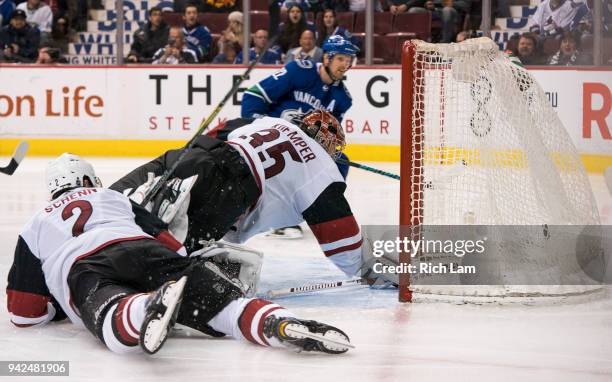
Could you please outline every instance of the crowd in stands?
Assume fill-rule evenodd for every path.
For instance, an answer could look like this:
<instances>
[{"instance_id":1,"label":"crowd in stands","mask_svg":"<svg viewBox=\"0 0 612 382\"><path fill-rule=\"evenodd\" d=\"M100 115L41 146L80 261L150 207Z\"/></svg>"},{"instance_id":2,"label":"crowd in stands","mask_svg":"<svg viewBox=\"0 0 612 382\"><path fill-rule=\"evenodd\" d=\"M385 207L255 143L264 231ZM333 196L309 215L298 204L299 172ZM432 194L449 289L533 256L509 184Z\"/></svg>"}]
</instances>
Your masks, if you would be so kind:
<instances>
[{"instance_id":1,"label":"crowd in stands","mask_svg":"<svg viewBox=\"0 0 612 382\"><path fill-rule=\"evenodd\" d=\"M133 33L130 50L125 59L126 63L175 64L203 63L226 64L243 64L244 24L241 0L173 0L173 9L156 7L149 9L146 23ZM283 64L300 58L319 63L322 59L321 45L329 36L341 34L362 49L360 57L363 61L364 17L366 0L260 0L268 10L255 12L265 13L268 25L255 25L248 48L250 61L263 52L262 64ZM51 63L62 62L77 31L86 30L88 8L102 8L101 0L0 0L0 62L27 63ZM596 0L542 0L532 17L531 30L511 38L507 47L526 65L592 65L592 9L594 1L603 1L603 20L606 48L612 40L612 1ZM411 38L423 38L435 42L458 42L476 35L481 23L481 0L375 0L375 58L382 51L384 58L375 63L398 63L398 55L387 54L381 35L397 47L404 40ZM493 28L495 29L495 17L509 17L509 2L518 0L493 0ZM425 30L410 32L410 25L399 25L417 20L403 17L426 18ZM211 31L209 14L224 17L225 29ZM269 35L279 33L275 43L264 52ZM604 55L605 63L612 64L612 55Z\"/></svg>"}]
</instances>

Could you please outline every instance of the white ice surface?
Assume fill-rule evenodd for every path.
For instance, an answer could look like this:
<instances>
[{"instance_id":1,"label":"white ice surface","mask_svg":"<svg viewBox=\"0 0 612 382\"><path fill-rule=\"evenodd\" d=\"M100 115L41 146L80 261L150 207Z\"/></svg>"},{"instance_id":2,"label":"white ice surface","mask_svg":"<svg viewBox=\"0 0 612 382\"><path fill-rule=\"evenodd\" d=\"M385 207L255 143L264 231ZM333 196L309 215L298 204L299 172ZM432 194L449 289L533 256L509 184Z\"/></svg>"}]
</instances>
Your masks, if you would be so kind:
<instances>
[{"instance_id":1,"label":"white ice surface","mask_svg":"<svg viewBox=\"0 0 612 382\"><path fill-rule=\"evenodd\" d=\"M109 351L87 331L79 329L67 322L55 323L43 328L19 329L10 324L6 308L0 308L0 360L70 360L70 377L51 380L92 381L328 381L543 381L612 381L612 300L608 291L606 298L584 303L556 306L540 306L454 305L442 303L399 304L395 291L370 289L358 286L337 291L277 299L279 303L303 317L317 319L337 326L348 333L357 349L340 356L298 354L277 349L268 349L226 338L214 339L182 330L175 333L156 356L118 356ZM311 233L307 230L305 239L291 241L258 237L248 243L266 253L260 291L320 281L344 279L343 275L322 255ZM27 158L12 177L0 175L0 289L4 290L16 240L20 228L35 210L45 204L46 192L43 179L45 158ZM347 193L354 212L361 224L397 224L398 187L395 180L351 169ZM106 185L141 163L142 159L113 159L89 158ZM591 176L604 223L612 224L612 201L601 176ZM398 171L397 164L371 164L390 171ZM6 295L0 292L0 305L6 306ZM18 381L46 379L21 377ZM7 162L8 158L0 158L0 166Z\"/></svg>"}]
</instances>

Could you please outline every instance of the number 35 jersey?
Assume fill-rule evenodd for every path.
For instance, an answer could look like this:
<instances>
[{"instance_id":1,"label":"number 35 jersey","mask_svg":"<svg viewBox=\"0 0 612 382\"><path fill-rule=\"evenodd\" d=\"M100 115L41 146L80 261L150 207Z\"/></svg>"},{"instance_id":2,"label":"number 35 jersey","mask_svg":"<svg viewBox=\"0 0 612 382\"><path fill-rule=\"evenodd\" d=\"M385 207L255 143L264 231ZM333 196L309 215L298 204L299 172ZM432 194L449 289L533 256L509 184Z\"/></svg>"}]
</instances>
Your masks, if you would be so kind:
<instances>
[{"instance_id":1,"label":"number 35 jersey","mask_svg":"<svg viewBox=\"0 0 612 382\"><path fill-rule=\"evenodd\" d=\"M224 239L236 242L244 242L254 235L272 229L297 225L305 220L309 224L325 255L347 274L353 275L358 273L361 262L360 250L361 242L361 233L343 193L346 187L344 180L329 154L317 143L296 126L280 118L264 117L231 132L227 139L227 143L235 147L249 164L261 191L261 195L256 205L244 214L236 224L236 231L229 231Z\"/></svg>"},{"instance_id":2,"label":"number 35 jersey","mask_svg":"<svg viewBox=\"0 0 612 382\"><path fill-rule=\"evenodd\" d=\"M11 321L20 326L40 324L53 317L55 311L51 303L51 295L57 301L63 310L74 323L82 322L70 305L70 293L67 281L68 274L73 263L79 259L94 253L107 246L120 241L132 240L152 237L144 232L136 223L132 205L127 197L116 191L100 188L77 188L53 200L30 220L19 235L14 262L10 270L7 290L8 298L8 309L11 314Z\"/></svg>"}]
</instances>

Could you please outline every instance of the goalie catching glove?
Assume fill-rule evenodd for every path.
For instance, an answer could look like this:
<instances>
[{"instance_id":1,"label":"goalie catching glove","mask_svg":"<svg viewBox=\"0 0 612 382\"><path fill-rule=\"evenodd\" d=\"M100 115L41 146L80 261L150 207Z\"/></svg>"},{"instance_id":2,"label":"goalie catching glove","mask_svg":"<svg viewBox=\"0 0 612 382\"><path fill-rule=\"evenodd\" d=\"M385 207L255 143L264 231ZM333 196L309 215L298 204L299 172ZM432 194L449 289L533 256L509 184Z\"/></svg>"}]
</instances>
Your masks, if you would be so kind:
<instances>
[{"instance_id":1,"label":"goalie catching glove","mask_svg":"<svg viewBox=\"0 0 612 382\"><path fill-rule=\"evenodd\" d=\"M245 246L221 241L213 242L215 241L200 241L205 247L190 254L191 257L196 257L209 258L214 262L227 274L236 281L238 281L246 297L252 297L255 295L260 277L261 269L263 258L263 253Z\"/></svg>"}]
</instances>

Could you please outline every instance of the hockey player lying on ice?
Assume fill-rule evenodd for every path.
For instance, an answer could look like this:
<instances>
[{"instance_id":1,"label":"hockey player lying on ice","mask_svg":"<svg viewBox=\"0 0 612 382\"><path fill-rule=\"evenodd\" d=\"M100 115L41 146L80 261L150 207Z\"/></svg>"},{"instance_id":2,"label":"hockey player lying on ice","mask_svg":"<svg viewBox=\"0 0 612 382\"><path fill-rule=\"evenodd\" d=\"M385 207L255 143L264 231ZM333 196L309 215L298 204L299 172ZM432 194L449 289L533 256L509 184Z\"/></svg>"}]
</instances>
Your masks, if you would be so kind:
<instances>
[{"instance_id":1,"label":"hockey player lying on ice","mask_svg":"<svg viewBox=\"0 0 612 382\"><path fill-rule=\"evenodd\" d=\"M195 146L178 166L173 176L184 179L183 183L192 182L195 174L198 178L189 186L172 184L172 186L183 191L192 187L187 211L188 229L183 231L175 220L181 220L183 214L177 213L170 226L171 230L186 246L191 251L201 248L201 241L211 239L242 243L255 235L272 229L296 225L304 221L308 223L326 256L349 276L358 275L361 267L361 231L343 194L346 185L333 159L341 152L345 144L343 129L334 116L324 110L317 110L301 117L298 126L279 118L241 119L230 121L217 135L225 141L200 135ZM110 188L126 193L136 200L142 201L142 195L153 182L150 173L159 176L176 161L181 150L171 150L158 158L138 168L115 183ZM167 188L159 197L174 199L171 188ZM167 204L158 200L153 207L154 212ZM159 217L167 213L161 208Z\"/></svg>"},{"instance_id":2,"label":"hockey player lying on ice","mask_svg":"<svg viewBox=\"0 0 612 382\"><path fill-rule=\"evenodd\" d=\"M166 231L167 225L117 191L102 188L91 165L75 155L64 154L47 165L46 180L52 200L29 221L19 236L14 261L8 277L7 303L12 323L20 327L37 326L68 317L73 323L85 327L111 350L119 353L143 351L154 354L163 345L170 329L176 322L213 335L228 335L260 345L330 353L344 353L351 347L345 334L339 329L317 322L297 319L287 310L266 300L244 297L242 282L230 279L217 265L220 257L238 259L252 255L235 249L217 249L216 257L186 256L185 248Z\"/></svg>"}]
</instances>

